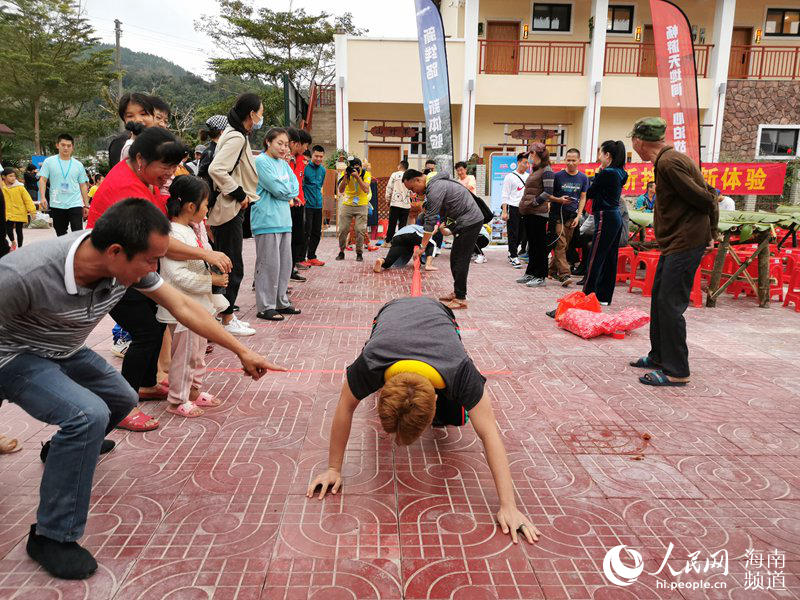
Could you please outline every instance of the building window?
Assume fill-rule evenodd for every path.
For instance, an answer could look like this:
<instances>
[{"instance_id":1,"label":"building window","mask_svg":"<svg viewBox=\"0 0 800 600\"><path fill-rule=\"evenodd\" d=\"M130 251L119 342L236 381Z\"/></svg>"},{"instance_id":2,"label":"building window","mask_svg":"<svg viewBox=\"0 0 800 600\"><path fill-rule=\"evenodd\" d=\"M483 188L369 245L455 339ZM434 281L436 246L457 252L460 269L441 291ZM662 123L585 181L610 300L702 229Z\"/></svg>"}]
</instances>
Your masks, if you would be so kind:
<instances>
[{"instance_id":1,"label":"building window","mask_svg":"<svg viewBox=\"0 0 800 600\"><path fill-rule=\"evenodd\" d=\"M777 127L763 126L759 130L758 150L758 157L769 158L793 158L798 155L798 138L800 135L800 126Z\"/></svg>"},{"instance_id":2,"label":"building window","mask_svg":"<svg viewBox=\"0 0 800 600\"><path fill-rule=\"evenodd\" d=\"M410 139L410 156L427 156L426 145L426 127L419 128L419 132Z\"/></svg>"},{"instance_id":3,"label":"building window","mask_svg":"<svg viewBox=\"0 0 800 600\"><path fill-rule=\"evenodd\" d=\"M533 8L533 22L532 31L553 32L569 32L571 29L571 20L572 4L566 4L534 3Z\"/></svg>"},{"instance_id":4,"label":"building window","mask_svg":"<svg viewBox=\"0 0 800 600\"><path fill-rule=\"evenodd\" d=\"M607 32L614 33L630 34L633 30L633 16L634 6L629 6L609 5L608 10L608 15Z\"/></svg>"},{"instance_id":5,"label":"building window","mask_svg":"<svg viewBox=\"0 0 800 600\"><path fill-rule=\"evenodd\" d=\"M779 9L768 9L767 14L764 31L766 36L800 36L800 10L796 9Z\"/></svg>"}]
</instances>

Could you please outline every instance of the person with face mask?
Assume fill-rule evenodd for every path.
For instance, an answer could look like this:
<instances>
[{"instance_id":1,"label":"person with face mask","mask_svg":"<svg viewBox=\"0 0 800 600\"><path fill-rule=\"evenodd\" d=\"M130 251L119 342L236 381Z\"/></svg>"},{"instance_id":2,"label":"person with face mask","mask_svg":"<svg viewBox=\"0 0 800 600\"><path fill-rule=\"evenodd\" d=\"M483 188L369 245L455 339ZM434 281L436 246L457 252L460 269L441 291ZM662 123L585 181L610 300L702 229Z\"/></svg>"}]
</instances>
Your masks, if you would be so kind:
<instances>
[{"instance_id":1,"label":"person with face mask","mask_svg":"<svg viewBox=\"0 0 800 600\"><path fill-rule=\"evenodd\" d=\"M245 336L255 335L256 331L245 322L239 320L234 313L239 289L243 276L243 260L242 253L244 212L250 202L258 200L258 177L253 155L248 140L248 135L262 127L264 108L259 96L253 93L246 93L239 96L228 114L228 124L218 141L215 154L208 171L214 185L219 192L213 207L209 212L207 222L211 227L216 248L227 255L233 264L225 294L230 306L220 314L224 326L232 335Z\"/></svg>"}]
</instances>

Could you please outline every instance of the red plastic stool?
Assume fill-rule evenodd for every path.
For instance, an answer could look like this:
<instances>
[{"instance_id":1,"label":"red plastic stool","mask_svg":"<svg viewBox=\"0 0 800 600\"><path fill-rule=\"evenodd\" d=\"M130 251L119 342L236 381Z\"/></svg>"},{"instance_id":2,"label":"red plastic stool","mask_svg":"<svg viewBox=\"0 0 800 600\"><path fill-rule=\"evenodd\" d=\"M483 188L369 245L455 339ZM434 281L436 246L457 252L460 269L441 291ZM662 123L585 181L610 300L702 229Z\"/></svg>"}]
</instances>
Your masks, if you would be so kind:
<instances>
[{"instance_id":1,"label":"red plastic stool","mask_svg":"<svg viewBox=\"0 0 800 600\"><path fill-rule=\"evenodd\" d=\"M616 282L626 282L630 281L632 271L632 267L635 256L634 249L630 246L625 246L618 249L618 265L617 269Z\"/></svg>"},{"instance_id":2,"label":"red plastic stool","mask_svg":"<svg viewBox=\"0 0 800 600\"><path fill-rule=\"evenodd\" d=\"M703 281L702 274L702 264L696 272L693 283L692 289L690 293L690 301L693 306L698 308L703 306L702 281Z\"/></svg>"},{"instance_id":3,"label":"red plastic stool","mask_svg":"<svg viewBox=\"0 0 800 600\"><path fill-rule=\"evenodd\" d=\"M700 268L701 271L705 270L710 272L706 273L702 273L701 276L702 280L706 281L710 281L711 273L713 269L717 254L718 249L714 248L712 251L707 254L701 259Z\"/></svg>"},{"instance_id":4,"label":"red plastic stool","mask_svg":"<svg viewBox=\"0 0 800 600\"><path fill-rule=\"evenodd\" d=\"M788 290L784 299L783 306L787 308L791 302L795 302L795 311L800 313L800 266L797 266L792 275Z\"/></svg>"},{"instance_id":5,"label":"red plastic stool","mask_svg":"<svg viewBox=\"0 0 800 600\"><path fill-rule=\"evenodd\" d=\"M657 265L660 258L660 251L652 250L650 251L643 251L638 254L632 264L629 288L629 294L635 288L641 289L643 297L650 297L652 294L652 289ZM643 279L638 279L638 270L640 266L644 267L645 271Z\"/></svg>"}]
</instances>

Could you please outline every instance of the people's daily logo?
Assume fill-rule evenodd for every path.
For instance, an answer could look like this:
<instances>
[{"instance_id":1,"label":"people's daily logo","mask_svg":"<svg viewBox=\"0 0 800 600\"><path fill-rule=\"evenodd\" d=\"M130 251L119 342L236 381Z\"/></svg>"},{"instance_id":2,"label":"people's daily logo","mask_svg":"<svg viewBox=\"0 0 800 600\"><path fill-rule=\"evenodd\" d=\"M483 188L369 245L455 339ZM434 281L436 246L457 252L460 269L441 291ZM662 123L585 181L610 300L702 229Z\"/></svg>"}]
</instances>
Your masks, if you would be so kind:
<instances>
[{"instance_id":1,"label":"people's daily logo","mask_svg":"<svg viewBox=\"0 0 800 600\"><path fill-rule=\"evenodd\" d=\"M612 547L606 554L603 561L603 570L606 577L610 583L620 586L628 586L636 582L644 568L643 559L641 553L636 550L629 548L625 544ZM630 567L623 563L621 555L623 551L627 554L628 559L633 562L633 566Z\"/></svg>"}]
</instances>

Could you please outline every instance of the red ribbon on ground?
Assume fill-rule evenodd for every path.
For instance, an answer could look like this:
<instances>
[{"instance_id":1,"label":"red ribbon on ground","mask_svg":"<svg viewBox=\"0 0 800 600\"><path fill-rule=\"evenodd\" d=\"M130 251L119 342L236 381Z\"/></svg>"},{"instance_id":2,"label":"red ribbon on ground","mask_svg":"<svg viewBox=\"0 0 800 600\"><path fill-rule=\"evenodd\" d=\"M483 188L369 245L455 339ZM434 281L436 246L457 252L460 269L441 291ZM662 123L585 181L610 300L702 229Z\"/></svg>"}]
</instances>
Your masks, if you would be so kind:
<instances>
[{"instance_id":1,"label":"red ribbon on ground","mask_svg":"<svg viewBox=\"0 0 800 600\"><path fill-rule=\"evenodd\" d=\"M420 267L421 263L420 256L416 256L414 259L414 271L412 277L411 293L411 297L420 297L422 294L421 283L421 272Z\"/></svg>"}]
</instances>

